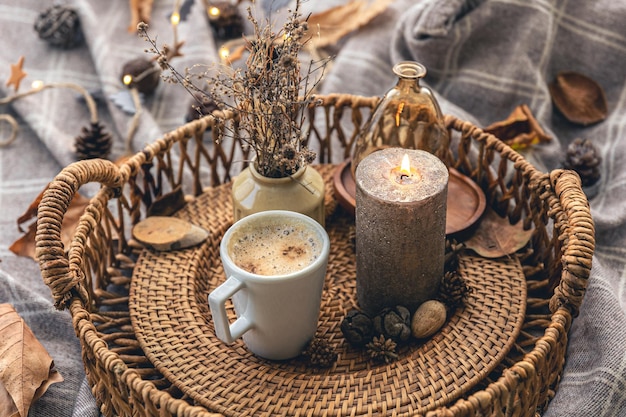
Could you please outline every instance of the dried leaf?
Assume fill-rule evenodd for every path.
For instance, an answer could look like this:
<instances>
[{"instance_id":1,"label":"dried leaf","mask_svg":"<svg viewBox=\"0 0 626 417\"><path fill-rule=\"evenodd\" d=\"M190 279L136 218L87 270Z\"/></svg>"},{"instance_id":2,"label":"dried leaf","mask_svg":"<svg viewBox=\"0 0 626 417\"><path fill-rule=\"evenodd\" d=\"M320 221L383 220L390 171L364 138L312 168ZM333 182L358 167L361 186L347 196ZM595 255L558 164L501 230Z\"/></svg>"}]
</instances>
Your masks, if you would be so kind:
<instances>
[{"instance_id":1,"label":"dried leaf","mask_svg":"<svg viewBox=\"0 0 626 417\"><path fill-rule=\"evenodd\" d=\"M35 253L36 222L33 222L28 228L27 232L21 237L12 244L9 248L15 255L19 256L30 257L36 260Z\"/></svg>"},{"instance_id":2,"label":"dried leaf","mask_svg":"<svg viewBox=\"0 0 626 417\"><path fill-rule=\"evenodd\" d=\"M63 381L63 379L57 371L53 370L53 360L12 306L8 304L0 304L0 337L3 341L0 350L0 398L0 417L18 416L27 417L30 407L34 401L41 397L51 383Z\"/></svg>"},{"instance_id":3,"label":"dried leaf","mask_svg":"<svg viewBox=\"0 0 626 417\"><path fill-rule=\"evenodd\" d=\"M63 219L61 231L61 240L67 250L72 239L80 218L89 202L88 198L76 193ZM15 254L19 256L26 256L35 259L35 250L36 222L31 222L25 234L11 245L9 249ZM36 218L38 206L45 191L45 188L30 205L24 214L17 219L19 231L23 231L23 224Z\"/></svg>"},{"instance_id":4,"label":"dried leaf","mask_svg":"<svg viewBox=\"0 0 626 417\"><path fill-rule=\"evenodd\" d=\"M316 47L321 48L331 45L333 45L346 35L365 26L373 19L380 14L385 11L392 0L379 0L372 2L361 0L353 0L346 4L331 8L323 12L311 15L308 19L309 33Z\"/></svg>"},{"instance_id":5,"label":"dried leaf","mask_svg":"<svg viewBox=\"0 0 626 417\"><path fill-rule=\"evenodd\" d=\"M6 389L3 384L0 383L0 407L3 407L0 411L0 417L20 417L16 406L11 397L9 393Z\"/></svg>"},{"instance_id":6,"label":"dried leaf","mask_svg":"<svg viewBox=\"0 0 626 417\"><path fill-rule=\"evenodd\" d=\"M521 221L513 225L510 224L508 218L499 216L495 211L488 209L480 221L475 232L465 243L466 247L473 250L478 254L487 258L495 258L511 254L524 247L528 242L532 234L532 229L524 230L523 225Z\"/></svg>"},{"instance_id":7,"label":"dried leaf","mask_svg":"<svg viewBox=\"0 0 626 417\"><path fill-rule=\"evenodd\" d=\"M226 59L230 63L236 62L237 61L243 58L244 54L247 50L246 46L244 45L238 45L230 52Z\"/></svg>"},{"instance_id":8,"label":"dried leaf","mask_svg":"<svg viewBox=\"0 0 626 417\"><path fill-rule=\"evenodd\" d=\"M137 25L141 22L150 23L151 16L152 10L153 0L130 0L129 2L131 18L130 23L128 27L128 32L133 33L137 31Z\"/></svg>"},{"instance_id":9,"label":"dried leaf","mask_svg":"<svg viewBox=\"0 0 626 417\"><path fill-rule=\"evenodd\" d=\"M23 232L22 224L27 222L32 219L36 218L37 214L37 210L43 196L45 188L31 203L25 212L17 219L18 229Z\"/></svg>"},{"instance_id":10,"label":"dried leaf","mask_svg":"<svg viewBox=\"0 0 626 417\"><path fill-rule=\"evenodd\" d=\"M582 74L574 72L560 72L552 83L549 84L549 90L555 107L571 122L583 125L588 125L602 121L607 117L608 109L605 93L601 86L592 79Z\"/></svg>"},{"instance_id":11,"label":"dried leaf","mask_svg":"<svg viewBox=\"0 0 626 417\"><path fill-rule=\"evenodd\" d=\"M146 217L155 216L170 216L183 207L186 203L184 193L181 186L179 185L170 192L157 197L150 206L147 211Z\"/></svg>"},{"instance_id":12,"label":"dried leaf","mask_svg":"<svg viewBox=\"0 0 626 417\"><path fill-rule=\"evenodd\" d=\"M546 134L537 121L530 110L527 105L521 105L516 107L506 120L494 123L484 129L484 131L492 134L516 150L524 149L530 146L549 141L553 138Z\"/></svg>"}]
</instances>

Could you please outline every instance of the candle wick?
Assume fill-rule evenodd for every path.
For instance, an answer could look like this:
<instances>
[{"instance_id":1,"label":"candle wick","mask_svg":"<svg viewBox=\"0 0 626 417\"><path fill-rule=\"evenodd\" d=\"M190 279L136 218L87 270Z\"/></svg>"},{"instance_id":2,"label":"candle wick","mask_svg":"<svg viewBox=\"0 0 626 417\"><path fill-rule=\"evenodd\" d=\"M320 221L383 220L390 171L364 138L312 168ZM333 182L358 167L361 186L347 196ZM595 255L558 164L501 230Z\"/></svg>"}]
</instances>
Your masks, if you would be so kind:
<instances>
[{"instance_id":1,"label":"candle wick","mask_svg":"<svg viewBox=\"0 0 626 417\"><path fill-rule=\"evenodd\" d=\"M400 175L400 179L403 180L409 178L409 175L402 173Z\"/></svg>"}]
</instances>

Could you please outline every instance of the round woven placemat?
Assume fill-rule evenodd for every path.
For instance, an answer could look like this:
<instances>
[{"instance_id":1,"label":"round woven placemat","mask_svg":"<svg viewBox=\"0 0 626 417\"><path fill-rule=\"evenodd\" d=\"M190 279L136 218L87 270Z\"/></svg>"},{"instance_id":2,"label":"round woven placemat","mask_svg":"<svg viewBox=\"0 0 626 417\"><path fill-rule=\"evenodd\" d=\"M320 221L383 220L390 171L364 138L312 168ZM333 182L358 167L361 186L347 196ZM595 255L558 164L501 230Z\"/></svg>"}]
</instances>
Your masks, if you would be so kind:
<instances>
[{"instance_id":1,"label":"round woven placemat","mask_svg":"<svg viewBox=\"0 0 626 417\"><path fill-rule=\"evenodd\" d=\"M219 256L219 242L232 221L229 184L207 191L175 215L211 231L208 240L198 247L169 252L143 251L134 268L129 304L133 328L146 356L163 375L197 404L228 416L277 415L333 415L337 416L386 415L414 415L450 403L468 391L493 370L509 351L519 333L525 314L526 286L520 263L513 257L493 260L467 255L461 257L459 271L473 290L464 308L458 310L435 336L424 342L415 341L399 350L399 359L389 364L373 363L364 351L350 347L341 334L340 323L347 312L355 307L355 258L353 246L353 218L331 202L326 226L331 240L331 250L319 321L318 335L329 341L338 354L338 361L329 369L312 369L299 359L281 362L266 361L251 354L240 340L229 346L217 339L207 304L207 294L225 280ZM329 190L332 168L322 167ZM232 320L235 316L232 307L227 305Z\"/></svg>"}]
</instances>

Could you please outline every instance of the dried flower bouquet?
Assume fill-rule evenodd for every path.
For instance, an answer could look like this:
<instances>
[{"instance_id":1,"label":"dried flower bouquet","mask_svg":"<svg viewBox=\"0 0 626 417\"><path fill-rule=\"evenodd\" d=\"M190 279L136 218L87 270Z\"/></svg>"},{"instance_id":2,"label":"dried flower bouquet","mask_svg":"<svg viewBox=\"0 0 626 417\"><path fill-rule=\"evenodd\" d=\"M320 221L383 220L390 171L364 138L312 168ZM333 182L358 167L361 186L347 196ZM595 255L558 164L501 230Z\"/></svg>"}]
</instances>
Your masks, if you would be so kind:
<instances>
[{"instance_id":1,"label":"dried flower bouquet","mask_svg":"<svg viewBox=\"0 0 626 417\"><path fill-rule=\"evenodd\" d=\"M313 93L323 74L328 60L316 61L310 60L307 73L301 73L300 53L309 36L307 22L301 18L300 7L302 1L298 0L293 10L289 10L289 15L282 27L276 33L269 19L265 25L261 25L248 7L248 18L255 30L251 39L245 39L248 56L245 68L221 67L216 71L210 69L197 72L187 69L184 76L169 64L165 54L167 48L157 49L156 42L147 35L147 24L138 24L138 31L153 47L148 51L157 54L157 61L164 71L163 77L168 81L182 84L188 91L207 95L221 109L235 109L240 118L244 143L253 151L255 170L265 177L276 178L291 176L300 168L313 161L317 154L306 147L306 139L302 132L306 107L313 99ZM207 92L194 85L192 80L201 80L211 87ZM321 72L317 78L312 78L317 71Z\"/></svg>"}]
</instances>

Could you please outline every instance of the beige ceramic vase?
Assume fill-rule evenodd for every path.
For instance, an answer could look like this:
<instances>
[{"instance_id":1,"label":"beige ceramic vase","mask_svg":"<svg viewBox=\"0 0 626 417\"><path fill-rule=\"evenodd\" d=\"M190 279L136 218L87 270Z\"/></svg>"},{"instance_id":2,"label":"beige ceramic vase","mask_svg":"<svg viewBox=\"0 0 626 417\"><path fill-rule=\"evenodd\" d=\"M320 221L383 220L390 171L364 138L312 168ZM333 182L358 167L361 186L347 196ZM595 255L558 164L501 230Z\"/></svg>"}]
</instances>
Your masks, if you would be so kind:
<instances>
[{"instance_id":1,"label":"beige ceramic vase","mask_svg":"<svg viewBox=\"0 0 626 417\"><path fill-rule=\"evenodd\" d=\"M233 215L235 221L254 213L269 210L287 210L302 213L316 220L323 226L325 225L324 192L324 180L315 168L308 166L303 167L290 177L278 178L271 178L263 176L254 168L254 164L252 163L235 178L232 188Z\"/></svg>"}]
</instances>

